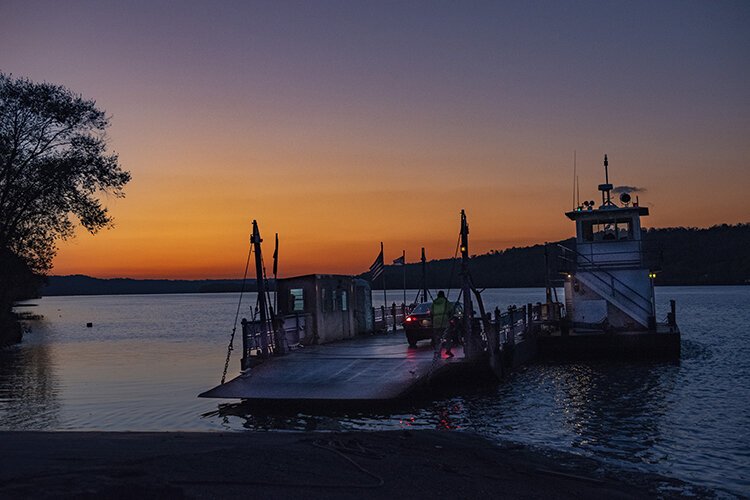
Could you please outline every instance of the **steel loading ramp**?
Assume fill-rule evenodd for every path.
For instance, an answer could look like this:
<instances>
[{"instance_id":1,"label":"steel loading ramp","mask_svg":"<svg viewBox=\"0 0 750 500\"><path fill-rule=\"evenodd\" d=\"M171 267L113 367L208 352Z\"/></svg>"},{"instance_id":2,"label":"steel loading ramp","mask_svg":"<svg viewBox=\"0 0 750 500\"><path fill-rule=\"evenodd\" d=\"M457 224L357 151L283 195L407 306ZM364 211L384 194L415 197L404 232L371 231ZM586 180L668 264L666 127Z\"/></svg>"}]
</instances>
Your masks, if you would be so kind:
<instances>
[{"instance_id":1,"label":"steel loading ramp","mask_svg":"<svg viewBox=\"0 0 750 500\"><path fill-rule=\"evenodd\" d=\"M456 357L434 359L434 351L429 342L424 340L415 350L409 348L403 333L399 332L364 337L327 344L300 348L282 357L272 358L231 380L199 395L199 397L277 400L386 400L398 398L426 380L431 375L451 365L465 364L461 346L452 349Z\"/></svg>"}]
</instances>

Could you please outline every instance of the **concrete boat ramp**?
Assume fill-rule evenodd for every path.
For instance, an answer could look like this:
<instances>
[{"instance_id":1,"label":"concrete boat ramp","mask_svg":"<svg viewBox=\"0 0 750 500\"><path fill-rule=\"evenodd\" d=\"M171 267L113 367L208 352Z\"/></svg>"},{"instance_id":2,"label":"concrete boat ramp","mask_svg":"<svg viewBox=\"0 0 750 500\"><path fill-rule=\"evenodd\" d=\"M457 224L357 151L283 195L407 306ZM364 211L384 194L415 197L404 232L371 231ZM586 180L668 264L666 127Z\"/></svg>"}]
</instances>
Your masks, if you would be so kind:
<instances>
[{"instance_id":1,"label":"concrete boat ramp","mask_svg":"<svg viewBox=\"0 0 750 500\"><path fill-rule=\"evenodd\" d=\"M401 397L441 375L471 367L475 364L466 362L461 346L453 348L454 358L446 358L444 353L436 358L434 350L426 340L416 348L409 348L403 332L397 331L386 334L371 335L320 345L301 347L284 356L271 358L253 367L234 379L203 393L198 397L255 399L260 400L309 400L313 401L336 400L393 400Z\"/></svg>"}]
</instances>

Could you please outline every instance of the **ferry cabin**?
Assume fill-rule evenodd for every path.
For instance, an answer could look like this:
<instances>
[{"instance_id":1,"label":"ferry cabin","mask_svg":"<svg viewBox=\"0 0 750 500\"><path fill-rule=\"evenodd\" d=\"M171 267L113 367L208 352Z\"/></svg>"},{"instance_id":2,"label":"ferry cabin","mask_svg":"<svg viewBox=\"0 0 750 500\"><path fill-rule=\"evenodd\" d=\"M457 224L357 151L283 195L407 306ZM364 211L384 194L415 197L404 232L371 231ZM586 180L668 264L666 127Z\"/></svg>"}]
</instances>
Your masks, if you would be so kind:
<instances>
[{"instance_id":1,"label":"ferry cabin","mask_svg":"<svg viewBox=\"0 0 750 500\"><path fill-rule=\"evenodd\" d=\"M371 291L368 282L351 276L313 274L277 280L278 308L279 316L284 319L284 328L287 332L287 338L290 344L300 343L304 345L321 344L339 340L348 339L372 330L372 310ZM290 339L289 330L298 332L295 338Z\"/></svg>"},{"instance_id":2,"label":"ferry cabin","mask_svg":"<svg viewBox=\"0 0 750 500\"><path fill-rule=\"evenodd\" d=\"M603 201L601 206L595 209L593 201L588 201L565 215L576 223L576 249L569 251L568 259L573 265L565 280L565 294L567 314L575 330L587 329L619 331L635 331L652 330L656 329L653 277L644 260L641 222L640 218L649 214L648 208L630 202L630 196L625 194L620 197L621 206L617 206L610 198L611 184L607 183L599 186Z\"/></svg>"}]
</instances>

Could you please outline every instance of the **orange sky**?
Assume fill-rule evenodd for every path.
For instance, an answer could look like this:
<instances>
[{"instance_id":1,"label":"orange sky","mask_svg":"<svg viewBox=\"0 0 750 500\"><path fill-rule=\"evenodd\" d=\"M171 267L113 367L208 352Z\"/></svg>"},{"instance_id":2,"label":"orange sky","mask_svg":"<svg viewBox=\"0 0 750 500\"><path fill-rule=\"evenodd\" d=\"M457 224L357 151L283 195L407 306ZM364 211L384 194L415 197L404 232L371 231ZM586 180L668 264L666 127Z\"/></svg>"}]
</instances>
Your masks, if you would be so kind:
<instances>
[{"instance_id":1,"label":"orange sky","mask_svg":"<svg viewBox=\"0 0 750 500\"><path fill-rule=\"evenodd\" d=\"M582 199L597 199L596 184L603 182L602 155L609 153L611 182L645 188L640 201L652 209L645 226L703 226L750 221L749 117L747 5L729 2L712 6L665 2L659 12L644 2L624 11L618 2L592 8L546 6L432 6L429 11L405 4L383 12L369 4L253 4L227 2L214 9L203 3L148 3L116 6L85 2L32 4L8 2L0 16L0 71L61 84L96 100L112 117L109 142L133 177L124 199L107 200L117 226L93 237L85 233L61 243L53 274L86 274L99 277L217 278L242 276L252 218L259 221L269 259L275 231L281 235L281 276L313 272L360 273L368 268L384 240L387 263L406 250L407 262L416 260L423 245L430 259L453 256L461 208L466 209L471 229L472 253L561 239L574 233L563 212L571 208L573 150L577 150Z\"/></svg>"}]
</instances>

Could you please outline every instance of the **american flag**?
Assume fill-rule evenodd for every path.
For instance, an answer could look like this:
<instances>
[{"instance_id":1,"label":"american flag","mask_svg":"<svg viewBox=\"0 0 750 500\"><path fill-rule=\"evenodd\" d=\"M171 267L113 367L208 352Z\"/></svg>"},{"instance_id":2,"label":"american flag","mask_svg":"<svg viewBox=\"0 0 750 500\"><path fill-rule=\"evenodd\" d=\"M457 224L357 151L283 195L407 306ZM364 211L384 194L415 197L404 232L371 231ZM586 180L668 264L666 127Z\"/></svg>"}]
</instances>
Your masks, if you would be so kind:
<instances>
[{"instance_id":1,"label":"american flag","mask_svg":"<svg viewBox=\"0 0 750 500\"><path fill-rule=\"evenodd\" d=\"M370 280L373 281L377 279L382 273L384 269L383 252L382 242L381 245L381 250L378 256L370 267Z\"/></svg>"}]
</instances>

